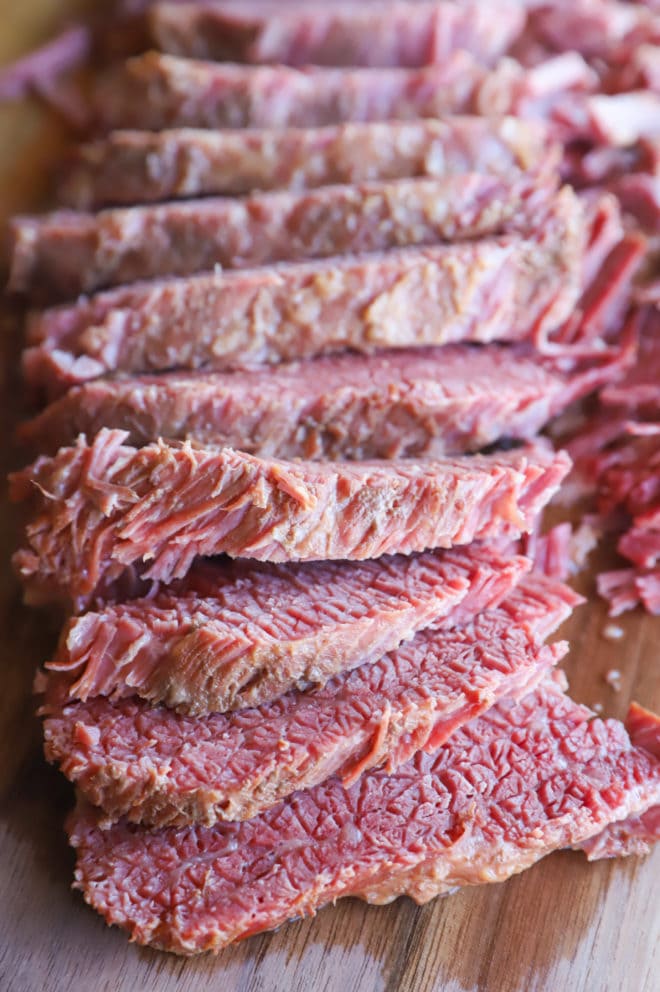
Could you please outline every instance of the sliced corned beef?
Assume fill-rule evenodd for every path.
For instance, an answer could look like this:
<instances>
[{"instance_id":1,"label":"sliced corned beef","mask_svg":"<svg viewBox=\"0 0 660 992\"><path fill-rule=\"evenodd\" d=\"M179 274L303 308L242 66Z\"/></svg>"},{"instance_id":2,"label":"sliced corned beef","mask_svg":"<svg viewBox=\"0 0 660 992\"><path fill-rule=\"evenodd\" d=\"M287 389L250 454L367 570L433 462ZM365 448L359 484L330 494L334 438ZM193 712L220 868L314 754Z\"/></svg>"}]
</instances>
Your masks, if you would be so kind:
<instances>
[{"instance_id":1,"label":"sliced corned beef","mask_svg":"<svg viewBox=\"0 0 660 992\"><path fill-rule=\"evenodd\" d=\"M459 628L421 631L412 640L374 662L332 679L321 691L290 693L271 704L233 714L192 719L130 698L114 703L102 698L51 708L44 723L45 751L93 805L101 806L112 821L124 817L153 826L182 825L196 821L212 826L217 820L244 820L259 814L295 791L314 786L337 774L347 787L368 769L384 765L391 773L421 749L432 753L458 729L505 696L522 697L538 684L567 651L566 643L541 648L541 640L565 619L579 599L570 589L532 575L513 591L501 607Z\"/></svg>"},{"instance_id":2,"label":"sliced corned beef","mask_svg":"<svg viewBox=\"0 0 660 992\"><path fill-rule=\"evenodd\" d=\"M321 128L208 131L191 129L176 129L162 132L116 131L107 137L79 146L68 166L59 193L64 204L83 210L110 204L132 204L211 194L243 194L258 190L291 188L301 190L336 183L351 183L422 176L441 177L458 172L487 172L508 176L516 169L534 168L556 158L556 150L543 126L511 117L494 119L458 117L443 121L431 120L337 125Z\"/></svg>"},{"instance_id":3,"label":"sliced corned beef","mask_svg":"<svg viewBox=\"0 0 660 992\"><path fill-rule=\"evenodd\" d=\"M557 51L576 50L591 59L600 59L612 62L626 61L639 44L660 41L660 17L644 3L623 3L616 0L574 0L570 3L534 3L530 16L530 29L537 37Z\"/></svg>"},{"instance_id":4,"label":"sliced corned beef","mask_svg":"<svg viewBox=\"0 0 660 992\"><path fill-rule=\"evenodd\" d=\"M216 267L243 268L357 252L373 252L410 245L464 239L528 228L536 211L542 209L556 187L553 178L519 174L506 177L477 173L451 175L439 180L424 178L324 187L308 192L285 191L256 194L245 199L225 198L109 210L94 214L60 211L40 217L19 217L12 222L10 290L26 293L38 301L73 297L103 288L166 275L189 275Z\"/></svg>"},{"instance_id":5,"label":"sliced corned beef","mask_svg":"<svg viewBox=\"0 0 660 992\"><path fill-rule=\"evenodd\" d=\"M315 67L251 66L194 61L151 52L128 61L99 82L94 100L96 120L103 129L130 128L155 130L176 127L231 128L319 127L344 122L362 122L440 117L470 111L473 89L484 73L464 52L456 53L447 63L416 69L323 69Z\"/></svg>"},{"instance_id":6,"label":"sliced corned beef","mask_svg":"<svg viewBox=\"0 0 660 992\"><path fill-rule=\"evenodd\" d=\"M198 563L177 587L71 619L64 628L55 657L46 666L52 673L48 703L105 696L116 699L133 695L194 715L258 706L290 690L322 685L332 676L380 657L431 624L445 629L499 604L530 566L527 558L502 554L490 548L471 545L466 548L409 556L385 557L376 561L296 564L269 567L239 563L232 568L214 563Z\"/></svg>"},{"instance_id":7,"label":"sliced corned beef","mask_svg":"<svg viewBox=\"0 0 660 992\"><path fill-rule=\"evenodd\" d=\"M150 36L155 48L175 54L200 58L261 63L385 66L415 66L444 61L454 50L467 49L485 61L497 59L511 46L525 25L525 9L511 0L499 0L497 18L493 19L488 4L474 0L428 2L418 5L388 0L377 5L348 3L272 6L242 0L234 3L154 3L149 16Z\"/></svg>"},{"instance_id":8,"label":"sliced corned beef","mask_svg":"<svg viewBox=\"0 0 660 992\"><path fill-rule=\"evenodd\" d=\"M107 830L99 829L94 809L81 805L68 821L69 839L77 851L76 881L86 900L110 922L128 929L135 941L186 954L218 949L235 940L273 927L344 896L358 896L379 904L406 893L422 903L457 886L505 880L556 849L584 843L610 826L660 803L660 763L645 750L632 748L622 723L600 720L552 686L545 686L518 702L504 701L457 732L433 756L420 753L390 776L386 769L368 772L346 791L337 778L297 794L250 821L151 832L123 821Z\"/></svg>"},{"instance_id":9,"label":"sliced corned beef","mask_svg":"<svg viewBox=\"0 0 660 992\"><path fill-rule=\"evenodd\" d=\"M610 825L600 834L583 845L583 849L590 861L603 858L648 854L652 845L660 839L660 805L656 805L637 815L632 816L623 821ZM635 747L643 748L657 759L660 759L660 723L655 714L634 703L630 707L625 726Z\"/></svg>"},{"instance_id":10,"label":"sliced corned beef","mask_svg":"<svg viewBox=\"0 0 660 992\"><path fill-rule=\"evenodd\" d=\"M349 256L235 272L208 273L192 277L133 284L34 315L27 330L31 348L23 355L27 380L54 395L69 385L113 371L146 372L182 368L233 368L255 363L294 360L351 348L368 353L379 348L445 344L455 341L534 340L542 345L572 312L581 292L584 226L582 209L568 186L539 214L531 232L448 245L399 249L380 254Z\"/></svg>"},{"instance_id":11,"label":"sliced corned beef","mask_svg":"<svg viewBox=\"0 0 660 992\"><path fill-rule=\"evenodd\" d=\"M72 443L81 432L91 439L104 426L128 431L130 443L141 446L161 437L235 447L256 455L285 458L350 459L438 456L476 451L502 439L528 439L575 400L613 378L626 358L626 354L583 362L542 358L527 346L483 346L449 345L436 349L425 348L378 352L372 355L342 354L232 373L165 373L160 375L96 380L73 388L21 428L20 437L44 453Z\"/></svg>"},{"instance_id":12,"label":"sliced corned beef","mask_svg":"<svg viewBox=\"0 0 660 992\"><path fill-rule=\"evenodd\" d=\"M532 528L535 519L567 473L571 460L562 452L556 454L539 445L500 454L439 459L323 463L264 460L230 449L212 449L160 442L138 450L124 444L126 432L102 430L90 445L81 438L75 447L61 449L54 458L41 457L34 465L12 476L12 497L25 502L31 515L26 530L26 546L14 556L15 565L32 597L69 596L77 608L86 606L110 584L139 569L146 579L166 581L185 575L196 557L223 553L265 561L364 559L469 543L474 540L517 535Z\"/></svg>"},{"instance_id":13,"label":"sliced corned beef","mask_svg":"<svg viewBox=\"0 0 660 992\"><path fill-rule=\"evenodd\" d=\"M229 128L319 127L342 122L401 120L438 117L461 113L508 114L548 121L554 128L560 128L563 108L598 89L599 77L577 53L563 54L526 68L507 58L491 69L465 51L458 51L437 65L414 69L397 68L381 69L358 68L330 69L309 66L299 69L280 65L250 66L205 62L149 53L126 63L101 80L95 96L96 117L101 129L130 128L155 130L174 127Z\"/></svg>"}]
</instances>

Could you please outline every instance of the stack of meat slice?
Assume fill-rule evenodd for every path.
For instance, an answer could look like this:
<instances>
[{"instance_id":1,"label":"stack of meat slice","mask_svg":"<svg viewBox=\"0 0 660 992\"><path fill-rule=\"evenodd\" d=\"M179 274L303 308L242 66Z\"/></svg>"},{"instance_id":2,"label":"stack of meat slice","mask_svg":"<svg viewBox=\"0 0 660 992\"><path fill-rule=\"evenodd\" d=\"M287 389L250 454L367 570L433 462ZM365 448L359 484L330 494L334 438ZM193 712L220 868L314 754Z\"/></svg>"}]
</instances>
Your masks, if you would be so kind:
<instances>
[{"instance_id":1,"label":"stack of meat slice","mask_svg":"<svg viewBox=\"0 0 660 992\"><path fill-rule=\"evenodd\" d=\"M24 372L36 398L49 403L21 432L41 456L12 479L12 494L26 509L25 536L14 562L30 603L60 602L69 612L56 653L37 677L47 756L77 786L79 801L67 827L78 856L76 883L93 906L141 942L183 953L213 950L350 894L381 903L405 893L422 902L457 886L502 880L559 847L582 847L591 858L641 852L657 837L660 800L660 720L636 707L626 728L571 702L557 667L568 645L545 643L581 599L518 552L570 468L570 458L536 436L549 419L629 366L636 322L624 323L633 272L644 246L625 230L611 193L578 195L559 181L561 120L578 137L594 133L592 96L599 77L579 55L528 67L500 56L525 42L525 5L499 4L496 22L483 1L415 4L154 3L145 22L156 49L104 77L94 98L101 134L74 150L55 213L14 221L10 287L41 307L28 317ZM564 113L575 94L584 117Z\"/></svg>"}]
</instances>

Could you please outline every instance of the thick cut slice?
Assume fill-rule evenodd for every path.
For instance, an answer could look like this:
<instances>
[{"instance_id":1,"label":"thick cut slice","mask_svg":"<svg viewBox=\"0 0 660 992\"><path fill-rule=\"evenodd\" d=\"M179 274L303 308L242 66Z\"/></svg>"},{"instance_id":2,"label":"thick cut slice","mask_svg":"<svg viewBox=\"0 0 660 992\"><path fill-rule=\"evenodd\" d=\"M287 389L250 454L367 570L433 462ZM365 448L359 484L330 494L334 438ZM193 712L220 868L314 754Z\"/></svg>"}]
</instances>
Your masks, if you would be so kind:
<instances>
[{"instance_id":1,"label":"thick cut slice","mask_svg":"<svg viewBox=\"0 0 660 992\"><path fill-rule=\"evenodd\" d=\"M584 106L584 96L599 89L599 76L573 51L528 67L506 58L493 69L462 49L437 64L420 68L361 68L327 69L309 66L299 69L280 65L254 66L215 63L172 57L152 52L131 60L104 77L96 90L95 103L97 121L102 129L129 128L156 130L175 127L224 128L318 127L345 122L366 122L445 117L452 114L510 114L549 122L556 129L567 107L575 113L575 105ZM572 166L578 176L594 166L574 156Z\"/></svg>"},{"instance_id":2,"label":"thick cut slice","mask_svg":"<svg viewBox=\"0 0 660 992\"><path fill-rule=\"evenodd\" d=\"M104 77L97 87L94 101L97 123L105 130L121 128L159 130L174 127L231 128L319 127L346 122L367 122L442 117L452 114L471 112L473 90L484 77L484 69L461 51L442 64L416 69L325 69L310 67L299 69L279 65L251 66L203 62L151 52L130 60Z\"/></svg>"},{"instance_id":3,"label":"thick cut slice","mask_svg":"<svg viewBox=\"0 0 660 992\"><path fill-rule=\"evenodd\" d=\"M334 675L378 658L429 625L447 628L499 604L530 566L527 558L501 554L489 548L472 545L467 548L359 563L346 562L260 566L238 564L232 568L214 563L198 563L176 589L115 605L70 620L64 629L55 658L45 667L60 675L51 677L49 700L87 699L102 695L115 699L134 695L193 715L254 707L294 689L322 685Z\"/></svg>"},{"instance_id":4,"label":"thick cut slice","mask_svg":"<svg viewBox=\"0 0 660 992\"><path fill-rule=\"evenodd\" d=\"M442 348L387 351L372 355L342 354L295 363L231 373L167 373L157 376L99 379L73 388L21 428L21 438L45 453L74 442L80 432L91 438L103 427L127 430L131 444L144 445L161 437L234 447L259 456L315 459L354 459L441 456L476 451L502 439L529 439L573 401L612 379L623 364L619 357L584 363L540 358L530 347L448 345Z\"/></svg>"},{"instance_id":5,"label":"thick cut slice","mask_svg":"<svg viewBox=\"0 0 660 992\"><path fill-rule=\"evenodd\" d=\"M34 315L27 332L32 347L26 352L24 366L29 382L52 392L111 371L144 372L210 367L222 369L306 358L352 348L366 353L381 348L447 344L455 341L534 340L542 345L572 312L581 292L584 222L580 203L567 186L540 214L532 232L451 245L400 249L381 254L343 257L236 272L223 272L145 283L108 291L68 306L56 307Z\"/></svg>"},{"instance_id":6,"label":"thick cut slice","mask_svg":"<svg viewBox=\"0 0 660 992\"><path fill-rule=\"evenodd\" d=\"M501 881L525 869L555 849L582 844L614 823L643 812L660 801L660 763L645 750L633 748L622 724L598 719L585 707L577 705L555 687L547 685L518 702L504 701L454 734L434 755L420 753L390 776L385 769L368 772L346 791L337 778L300 793L247 822L151 832L123 821L107 830L100 829L94 809L81 805L68 821L69 839L77 851L76 881L86 900L111 923L127 928L135 941L185 954L218 949L233 941L272 928L344 896L359 896L373 903L385 903L405 893L422 903L457 886Z\"/></svg>"},{"instance_id":7,"label":"thick cut slice","mask_svg":"<svg viewBox=\"0 0 660 992\"><path fill-rule=\"evenodd\" d=\"M183 128L160 132L121 131L79 147L68 168L60 191L63 203L83 210L110 204L130 204L213 194L243 194L258 190L291 188L301 190L336 183L352 183L424 176L439 178L458 172L486 172L509 176L514 170L539 167L549 159L556 161L556 148L550 141L546 127L509 117L496 119L458 117L440 121L429 120L339 125L322 128L209 131Z\"/></svg>"},{"instance_id":8,"label":"thick cut slice","mask_svg":"<svg viewBox=\"0 0 660 992\"><path fill-rule=\"evenodd\" d=\"M111 821L123 817L152 826L183 825L197 821L211 827L217 820L243 820L256 816L296 790L312 787L337 774L347 787L368 769L384 765L390 773L420 750L435 751L458 729L505 696L521 697L539 683L567 650L566 643L542 648L539 640L567 617L579 597L567 588L533 576L516 589L499 609L482 614L466 626L447 630L423 630L407 643L376 661L331 679L321 691L289 694L271 704L233 714L192 719L130 698L113 703L104 698L50 708L44 727L46 757L57 763L90 802L103 808Z\"/></svg>"},{"instance_id":9,"label":"thick cut slice","mask_svg":"<svg viewBox=\"0 0 660 992\"><path fill-rule=\"evenodd\" d=\"M391 248L478 237L529 228L536 211L541 210L556 187L553 178L517 174L509 178L470 172L437 180L423 178L326 187L307 192L286 191L257 194L245 199L225 198L110 210L95 214L61 211L39 217L19 217L12 222L12 252L10 288L37 299L70 298L99 289L166 275L189 275L216 267L243 268L350 253L383 251Z\"/></svg>"},{"instance_id":10,"label":"thick cut slice","mask_svg":"<svg viewBox=\"0 0 660 992\"><path fill-rule=\"evenodd\" d=\"M478 539L513 537L532 529L537 515L557 489L571 465L568 456L537 445L496 455L441 459L324 463L263 460L232 449L211 449L160 442L138 450L124 444L126 432L103 430L90 445L80 438L75 447L62 449L54 458L41 457L34 465L12 477L12 497L27 502L32 517L26 529L27 546L15 555L16 568L33 594L69 596L77 608L86 606L111 583L139 569L145 578L166 582L186 575L196 557L224 553L264 561L363 559L470 543Z\"/></svg>"},{"instance_id":11,"label":"thick cut slice","mask_svg":"<svg viewBox=\"0 0 660 992\"><path fill-rule=\"evenodd\" d=\"M524 7L510 0L500 0L495 20L487 3L474 0L431 2L415 5L395 0L387 0L377 5L348 3L276 6L251 2L219 3L199 2L186 4L159 2L151 7L149 20L151 40L155 47L173 54L200 58L258 63L384 66L416 66L443 61L455 50L466 49L485 61L492 61L503 55L521 33L526 20Z\"/></svg>"}]
</instances>

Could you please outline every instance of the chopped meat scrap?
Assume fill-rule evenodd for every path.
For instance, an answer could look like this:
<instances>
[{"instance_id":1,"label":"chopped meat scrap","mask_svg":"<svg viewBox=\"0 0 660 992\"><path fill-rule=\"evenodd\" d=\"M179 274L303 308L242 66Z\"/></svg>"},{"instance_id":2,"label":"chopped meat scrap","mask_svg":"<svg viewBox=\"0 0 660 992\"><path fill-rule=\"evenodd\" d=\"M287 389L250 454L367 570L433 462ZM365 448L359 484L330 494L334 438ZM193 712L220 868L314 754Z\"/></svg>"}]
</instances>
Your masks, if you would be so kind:
<instances>
[{"instance_id":1,"label":"chopped meat scrap","mask_svg":"<svg viewBox=\"0 0 660 992\"><path fill-rule=\"evenodd\" d=\"M420 631L412 640L374 662L332 679L323 689L308 693L291 692L272 704L230 715L214 715L195 720L131 699L113 703L104 698L49 708L44 726L47 758L57 763L89 801L102 808L113 821L123 816L153 826L182 825L195 820L211 827L218 819L241 820L253 817L295 791L313 786L337 774L347 786L369 769L384 765L391 773L419 750L434 751L462 726L505 696L521 697L531 691L568 650L565 643L541 648L541 635L565 620L578 597L566 588L531 576L497 610L481 614L464 627Z\"/></svg>"},{"instance_id":2,"label":"chopped meat scrap","mask_svg":"<svg viewBox=\"0 0 660 992\"><path fill-rule=\"evenodd\" d=\"M33 597L70 597L76 608L85 607L109 585L138 568L146 578L164 582L186 575L196 557L223 553L265 561L364 559L469 543L474 540L518 535L533 528L534 520L567 473L571 460L538 445L501 454L450 459L319 463L259 459L233 449L212 449L160 442L138 450L124 444L126 432L102 430L90 445L80 438L75 447L61 449L54 458L41 457L34 465L12 476L12 498L27 502L31 517L26 529L26 546L14 556L15 567Z\"/></svg>"},{"instance_id":3,"label":"chopped meat scrap","mask_svg":"<svg viewBox=\"0 0 660 992\"><path fill-rule=\"evenodd\" d=\"M77 853L76 883L87 901L111 923L127 928L135 941L184 954L220 949L233 941L276 926L344 896L358 896L379 904L406 893L422 903L457 886L499 881L521 871L555 849L584 843L612 824L642 813L660 801L660 763L644 750L632 748L622 723L600 720L553 687L540 688L520 702L504 701L454 734L433 756L420 753L390 776L385 769L367 772L346 791L336 778L296 795L251 820L206 828L198 826L152 832L123 822L101 831L93 809L82 804L68 821L69 838Z\"/></svg>"}]
</instances>

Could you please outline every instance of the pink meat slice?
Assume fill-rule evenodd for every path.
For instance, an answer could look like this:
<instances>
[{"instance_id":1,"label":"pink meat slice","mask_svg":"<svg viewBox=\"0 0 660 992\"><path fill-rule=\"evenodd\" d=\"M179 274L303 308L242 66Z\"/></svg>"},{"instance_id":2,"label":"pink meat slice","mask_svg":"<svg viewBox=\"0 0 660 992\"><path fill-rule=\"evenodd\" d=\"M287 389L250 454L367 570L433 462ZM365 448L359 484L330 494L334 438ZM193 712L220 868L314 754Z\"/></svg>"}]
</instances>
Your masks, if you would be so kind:
<instances>
[{"instance_id":1,"label":"pink meat slice","mask_svg":"<svg viewBox=\"0 0 660 992\"><path fill-rule=\"evenodd\" d=\"M476 451L504 438L529 439L572 402L613 379L626 356L615 356L587 362L541 358L529 347L447 345L438 349L422 348L365 355L336 355L268 368L229 372L165 373L161 375L100 379L74 387L20 428L21 439L43 452L54 453L82 433L91 439L103 426L127 431L130 442L138 446L163 438L183 440L189 438L207 445L232 446L255 455L274 458L345 459L433 457Z\"/></svg>"},{"instance_id":2,"label":"pink meat slice","mask_svg":"<svg viewBox=\"0 0 660 992\"><path fill-rule=\"evenodd\" d=\"M482 610L496 607L530 566L523 556L508 556L486 546L471 545L467 548L403 557L385 557L376 561L298 564L267 567L241 564L232 569L215 563L198 563L176 588L115 605L71 619L64 628L55 657L46 666L51 672L49 700L86 700L101 695L116 699L134 695L193 716L257 706L290 690L322 685L334 675L380 657L431 624L439 628L451 627Z\"/></svg>"},{"instance_id":3,"label":"pink meat slice","mask_svg":"<svg viewBox=\"0 0 660 992\"><path fill-rule=\"evenodd\" d=\"M437 179L422 178L326 187L306 192L287 191L259 193L244 199L216 198L103 211L95 214L58 211L44 216L15 218L11 225L11 268L9 288L40 300L74 297L108 287L169 275L185 276L219 267L244 268L358 252L375 252L405 246L479 237L530 227L531 217L547 203L557 185L549 174L538 178L523 173L507 177L470 172Z\"/></svg>"},{"instance_id":4,"label":"pink meat slice","mask_svg":"<svg viewBox=\"0 0 660 992\"><path fill-rule=\"evenodd\" d=\"M479 450L503 438L528 439L575 400L613 378L626 358L622 355L585 362L541 358L529 347L447 345L442 348L389 351L368 355L346 354L229 373L166 373L159 375L96 380L74 387L20 429L21 439L48 453L73 442L80 433L90 438L104 427L127 430L130 443L140 446L159 439L192 439L208 445L233 446L258 456L315 459L354 459L441 456Z\"/></svg>"},{"instance_id":5,"label":"pink meat slice","mask_svg":"<svg viewBox=\"0 0 660 992\"><path fill-rule=\"evenodd\" d=\"M221 369L313 357L350 348L369 353L379 348L438 345L461 341L479 342L533 339L542 345L572 312L581 292L584 221L581 205L566 186L539 215L531 232L456 244L398 249L383 254L344 256L331 259L135 284L34 314L27 332L32 347L24 355L24 370L30 382L55 394L69 385L114 371L145 372L211 367Z\"/></svg>"},{"instance_id":6,"label":"pink meat slice","mask_svg":"<svg viewBox=\"0 0 660 992\"><path fill-rule=\"evenodd\" d=\"M119 128L159 130L172 127L233 128L318 127L345 122L366 122L440 117L471 111L473 90L486 73L483 67L464 52L457 52L441 64L415 69L326 69L315 67L296 68L280 65L251 66L207 62L150 52L128 61L100 79L94 97L95 120L104 131Z\"/></svg>"},{"instance_id":7,"label":"pink meat slice","mask_svg":"<svg viewBox=\"0 0 660 992\"><path fill-rule=\"evenodd\" d=\"M125 444L126 432L102 430L90 445L81 438L75 447L61 449L54 458L44 457L11 478L12 498L27 502L31 518L26 529L26 545L13 560L32 597L69 596L77 609L86 606L110 584L141 568L145 578L166 582L186 575L196 557L224 553L264 561L363 559L470 543L474 540L515 536L533 527L536 516L557 489L571 464L567 454L536 445L500 454L441 459L322 463L265 460L231 449L212 449L160 442L138 450Z\"/></svg>"},{"instance_id":8,"label":"pink meat slice","mask_svg":"<svg viewBox=\"0 0 660 992\"><path fill-rule=\"evenodd\" d=\"M430 2L417 5L389 1L377 5L344 3L278 6L256 3L155 3L150 10L149 21L151 41L156 48L177 55L219 60L293 64L391 66L415 66L442 61L453 51L466 48L485 61L495 60L510 47L525 26L525 11L519 4L506 0L498 4L498 17L494 20L486 4L464 0L460 3Z\"/></svg>"},{"instance_id":9,"label":"pink meat slice","mask_svg":"<svg viewBox=\"0 0 660 992\"><path fill-rule=\"evenodd\" d=\"M320 128L292 129L225 130L175 129L158 132L121 131L79 146L68 166L59 192L62 202L83 211L110 204L132 204L216 194L246 194L255 190L308 189L330 184L345 184L423 176L439 178L458 172L487 172L507 176L517 169L536 168L557 154L544 126L512 118L453 117L443 121L427 120L345 124Z\"/></svg>"},{"instance_id":10,"label":"pink meat slice","mask_svg":"<svg viewBox=\"0 0 660 992\"><path fill-rule=\"evenodd\" d=\"M654 843L660 840L660 805L655 805L641 813L609 826L600 834L582 846L590 860L605 858L647 854ZM656 715L633 702L626 719L626 727L634 746L642 748L660 760L660 723Z\"/></svg>"},{"instance_id":11,"label":"pink meat slice","mask_svg":"<svg viewBox=\"0 0 660 992\"><path fill-rule=\"evenodd\" d=\"M218 950L233 941L272 928L344 896L358 896L377 904L405 894L422 903L457 886L501 881L526 868L555 849L583 844L612 824L643 812L660 801L660 763L644 749L632 747L622 723L601 720L549 684L517 702L505 700L458 731L433 755L420 753L391 775L385 769L368 771L346 791L336 777L292 797L249 821L151 831L122 821L108 830L100 829L94 809L82 804L68 821L69 838L77 853L76 884L88 902L109 922L127 929L135 941L184 954Z\"/></svg>"},{"instance_id":12,"label":"pink meat slice","mask_svg":"<svg viewBox=\"0 0 660 992\"><path fill-rule=\"evenodd\" d=\"M499 609L484 613L466 625L449 630L424 630L393 652L331 680L319 692L292 692L271 704L233 714L191 718L131 698L114 703L102 698L50 708L44 726L46 756L60 767L90 802L103 808L111 821L123 817L157 827L201 822L210 827L218 820L244 820L257 815L297 790L312 787L337 774L347 787L368 769L383 765L391 773L419 750L435 751L459 728L505 696L524 696L547 675L568 649L565 643L542 648L539 642L568 616L579 597L566 587L532 575L516 588Z\"/></svg>"},{"instance_id":13,"label":"pink meat slice","mask_svg":"<svg viewBox=\"0 0 660 992\"><path fill-rule=\"evenodd\" d=\"M318 127L343 122L361 122L443 117L452 114L476 113L491 116L494 111L548 122L560 135L567 108L584 125L589 123L585 96L598 90L600 81L596 72L575 52L564 53L527 67L506 58L491 68L464 50L452 53L439 64L411 69L289 67L281 65L254 66L207 62L150 52L113 70L100 81L93 100L98 124L102 129L129 128L156 130L175 127L224 128ZM581 159L575 160L575 169L583 173Z\"/></svg>"}]
</instances>

